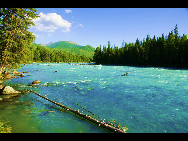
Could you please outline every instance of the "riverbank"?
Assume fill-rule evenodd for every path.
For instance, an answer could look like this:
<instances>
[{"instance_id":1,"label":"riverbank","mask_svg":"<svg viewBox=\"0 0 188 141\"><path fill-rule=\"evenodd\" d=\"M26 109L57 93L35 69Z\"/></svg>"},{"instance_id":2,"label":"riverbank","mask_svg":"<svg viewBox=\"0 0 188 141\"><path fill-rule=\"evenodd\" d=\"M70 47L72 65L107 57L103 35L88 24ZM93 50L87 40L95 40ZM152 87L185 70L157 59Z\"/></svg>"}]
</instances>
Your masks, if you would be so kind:
<instances>
[{"instance_id":1,"label":"riverbank","mask_svg":"<svg viewBox=\"0 0 188 141\"><path fill-rule=\"evenodd\" d=\"M147 65L129 65L115 64L98 64L96 65L110 66L120 66L124 67L122 66L126 67L130 67L145 68L160 68L174 70L178 69L183 70L188 70L188 68L181 66L161 66Z\"/></svg>"},{"instance_id":2,"label":"riverbank","mask_svg":"<svg viewBox=\"0 0 188 141\"><path fill-rule=\"evenodd\" d=\"M1 94L0 100L0 104L2 104L6 103L10 105L11 104L13 103L7 102L8 101L12 101L12 98L13 100L15 96L19 96L17 95L19 94L22 94L22 92L17 91L12 88L13 87L7 86L5 86L7 85L3 82L9 80L13 78L24 77L24 73L30 73L28 72L20 72L14 71L12 74L7 72L3 72L3 75L1 75L0 80L0 96ZM5 119L1 119L1 116L0 119L0 133L12 133L12 126L7 124L6 120ZM17 94L14 94L14 96L10 94L6 94L2 93L5 92L5 87L9 92L13 91L11 92L16 92Z\"/></svg>"},{"instance_id":3,"label":"riverbank","mask_svg":"<svg viewBox=\"0 0 188 141\"><path fill-rule=\"evenodd\" d=\"M11 125L8 125L7 122L2 121L1 119L0 122L0 133L12 133L12 129Z\"/></svg>"}]
</instances>

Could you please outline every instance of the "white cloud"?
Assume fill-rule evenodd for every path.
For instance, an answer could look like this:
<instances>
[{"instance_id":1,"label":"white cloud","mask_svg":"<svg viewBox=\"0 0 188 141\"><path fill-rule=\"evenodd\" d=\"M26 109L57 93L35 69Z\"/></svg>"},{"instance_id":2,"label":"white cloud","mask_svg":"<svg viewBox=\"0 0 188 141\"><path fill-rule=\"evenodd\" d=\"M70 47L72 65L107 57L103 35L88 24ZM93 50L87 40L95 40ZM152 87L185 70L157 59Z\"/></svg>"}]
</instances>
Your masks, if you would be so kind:
<instances>
[{"instance_id":1,"label":"white cloud","mask_svg":"<svg viewBox=\"0 0 188 141\"><path fill-rule=\"evenodd\" d=\"M71 23L65 20L59 15L58 15L55 13L51 13L43 14L43 12L42 12L40 13L39 14L40 17L39 17L33 20L33 21L35 24L34 29L35 27L36 31L50 32L54 32L55 30L59 29L63 32L67 32L70 31Z\"/></svg>"},{"instance_id":2,"label":"white cloud","mask_svg":"<svg viewBox=\"0 0 188 141\"><path fill-rule=\"evenodd\" d=\"M40 37L40 35L38 35L32 32L32 36L33 35L36 37Z\"/></svg>"},{"instance_id":3,"label":"white cloud","mask_svg":"<svg viewBox=\"0 0 188 141\"><path fill-rule=\"evenodd\" d=\"M78 27L85 27L81 24L77 24L74 29L76 29Z\"/></svg>"},{"instance_id":4,"label":"white cloud","mask_svg":"<svg viewBox=\"0 0 188 141\"><path fill-rule=\"evenodd\" d=\"M83 25L82 24L78 24L79 27L83 27Z\"/></svg>"},{"instance_id":5,"label":"white cloud","mask_svg":"<svg viewBox=\"0 0 188 141\"><path fill-rule=\"evenodd\" d=\"M65 10L66 13L72 13L72 10Z\"/></svg>"}]
</instances>

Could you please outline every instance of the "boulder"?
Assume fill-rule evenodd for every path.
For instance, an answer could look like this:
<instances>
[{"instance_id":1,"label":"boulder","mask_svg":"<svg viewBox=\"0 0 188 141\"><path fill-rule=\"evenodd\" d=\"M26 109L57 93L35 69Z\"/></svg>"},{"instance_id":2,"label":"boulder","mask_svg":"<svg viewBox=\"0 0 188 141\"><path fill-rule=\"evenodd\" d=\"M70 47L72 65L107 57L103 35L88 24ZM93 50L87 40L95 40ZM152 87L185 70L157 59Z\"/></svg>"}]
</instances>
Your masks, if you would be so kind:
<instances>
[{"instance_id":1,"label":"boulder","mask_svg":"<svg viewBox=\"0 0 188 141\"><path fill-rule=\"evenodd\" d=\"M11 73L15 76L19 76L19 72L15 71Z\"/></svg>"},{"instance_id":2,"label":"boulder","mask_svg":"<svg viewBox=\"0 0 188 141\"><path fill-rule=\"evenodd\" d=\"M5 82L1 80L0 79L0 84L3 84Z\"/></svg>"},{"instance_id":3,"label":"boulder","mask_svg":"<svg viewBox=\"0 0 188 141\"><path fill-rule=\"evenodd\" d=\"M18 76L23 77L24 77L24 74L21 74Z\"/></svg>"},{"instance_id":4,"label":"boulder","mask_svg":"<svg viewBox=\"0 0 188 141\"><path fill-rule=\"evenodd\" d=\"M24 77L24 74L20 74L23 73L28 73L24 71L23 72L19 72L15 71L14 70L13 75L16 76Z\"/></svg>"},{"instance_id":5,"label":"boulder","mask_svg":"<svg viewBox=\"0 0 188 141\"><path fill-rule=\"evenodd\" d=\"M33 84L37 84L42 83L38 80L36 80L31 83Z\"/></svg>"},{"instance_id":6,"label":"boulder","mask_svg":"<svg viewBox=\"0 0 188 141\"><path fill-rule=\"evenodd\" d=\"M30 72L22 71L24 72L20 72L23 73L28 73Z\"/></svg>"},{"instance_id":7,"label":"boulder","mask_svg":"<svg viewBox=\"0 0 188 141\"><path fill-rule=\"evenodd\" d=\"M8 86L4 86L6 87L2 88L1 94L20 94L21 92L14 90L12 87Z\"/></svg>"},{"instance_id":8,"label":"boulder","mask_svg":"<svg viewBox=\"0 0 188 141\"><path fill-rule=\"evenodd\" d=\"M12 74L9 74L5 75L3 79L5 80L15 78L15 76L10 75Z\"/></svg>"}]
</instances>

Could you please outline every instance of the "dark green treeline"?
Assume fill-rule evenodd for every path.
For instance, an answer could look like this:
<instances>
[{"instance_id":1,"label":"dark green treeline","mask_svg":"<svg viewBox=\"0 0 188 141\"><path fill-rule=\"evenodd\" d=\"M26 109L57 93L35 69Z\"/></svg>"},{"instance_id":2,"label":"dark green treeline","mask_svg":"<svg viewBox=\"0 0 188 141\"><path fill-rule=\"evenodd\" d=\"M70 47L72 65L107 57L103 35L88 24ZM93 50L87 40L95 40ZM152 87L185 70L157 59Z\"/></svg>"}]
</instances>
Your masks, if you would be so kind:
<instances>
[{"instance_id":1,"label":"dark green treeline","mask_svg":"<svg viewBox=\"0 0 188 141\"><path fill-rule=\"evenodd\" d=\"M99 64L123 65L144 66L168 67L181 67L188 68L188 42L187 35L180 36L179 37L177 24L176 23L175 29L170 32L168 36L164 36L164 34L160 37L155 38L157 37L150 38L149 35L142 41L138 41L138 37L135 43L129 43L129 44L122 42L123 46L120 48L116 47L112 47L108 41L108 47L103 46L102 50L101 46L96 48L95 53L93 58L96 63Z\"/></svg>"}]
</instances>

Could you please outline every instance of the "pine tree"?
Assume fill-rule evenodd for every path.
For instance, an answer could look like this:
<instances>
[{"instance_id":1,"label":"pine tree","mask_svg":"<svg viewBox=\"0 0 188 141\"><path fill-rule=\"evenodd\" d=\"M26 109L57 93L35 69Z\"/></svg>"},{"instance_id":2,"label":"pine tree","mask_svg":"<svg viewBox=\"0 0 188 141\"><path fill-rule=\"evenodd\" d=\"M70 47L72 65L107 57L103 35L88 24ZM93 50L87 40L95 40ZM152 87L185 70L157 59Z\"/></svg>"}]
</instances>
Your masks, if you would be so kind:
<instances>
[{"instance_id":1,"label":"pine tree","mask_svg":"<svg viewBox=\"0 0 188 141\"><path fill-rule=\"evenodd\" d=\"M122 46L120 47L124 47L125 45L125 43L123 39Z\"/></svg>"},{"instance_id":2,"label":"pine tree","mask_svg":"<svg viewBox=\"0 0 188 141\"><path fill-rule=\"evenodd\" d=\"M97 47L94 54L93 58L96 63L99 64L102 62L102 55L101 46L99 47Z\"/></svg>"},{"instance_id":3,"label":"pine tree","mask_svg":"<svg viewBox=\"0 0 188 141\"><path fill-rule=\"evenodd\" d=\"M163 32L162 37L157 38L157 41L158 53L156 54L158 62L157 63L158 66L164 66L166 62L165 57L165 39L164 34Z\"/></svg>"},{"instance_id":4,"label":"pine tree","mask_svg":"<svg viewBox=\"0 0 188 141\"><path fill-rule=\"evenodd\" d=\"M173 35L173 31L171 31L170 33L169 31L168 39L166 41L166 49L165 53L166 51L167 62L168 66L173 66L173 65L175 61L175 51L176 53L175 44L175 35Z\"/></svg>"},{"instance_id":5,"label":"pine tree","mask_svg":"<svg viewBox=\"0 0 188 141\"><path fill-rule=\"evenodd\" d=\"M28 31L29 27L30 27L34 24L32 20L33 19L37 17L36 9L32 8L1 8L0 11L0 56L1 64L0 62L1 68L1 72L5 69L9 71L13 69L17 69L18 68L20 63L24 63L28 58L28 50L27 46L31 44L34 41L35 37L32 33Z\"/></svg>"},{"instance_id":6,"label":"pine tree","mask_svg":"<svg viewBox=\"0 0 188 141\"><path fill-rule=\"evenodd\" d=\"M178 35L178 30L177 23L174 30L174 33L177 39Z\"/></svg>"}]
</instances>

